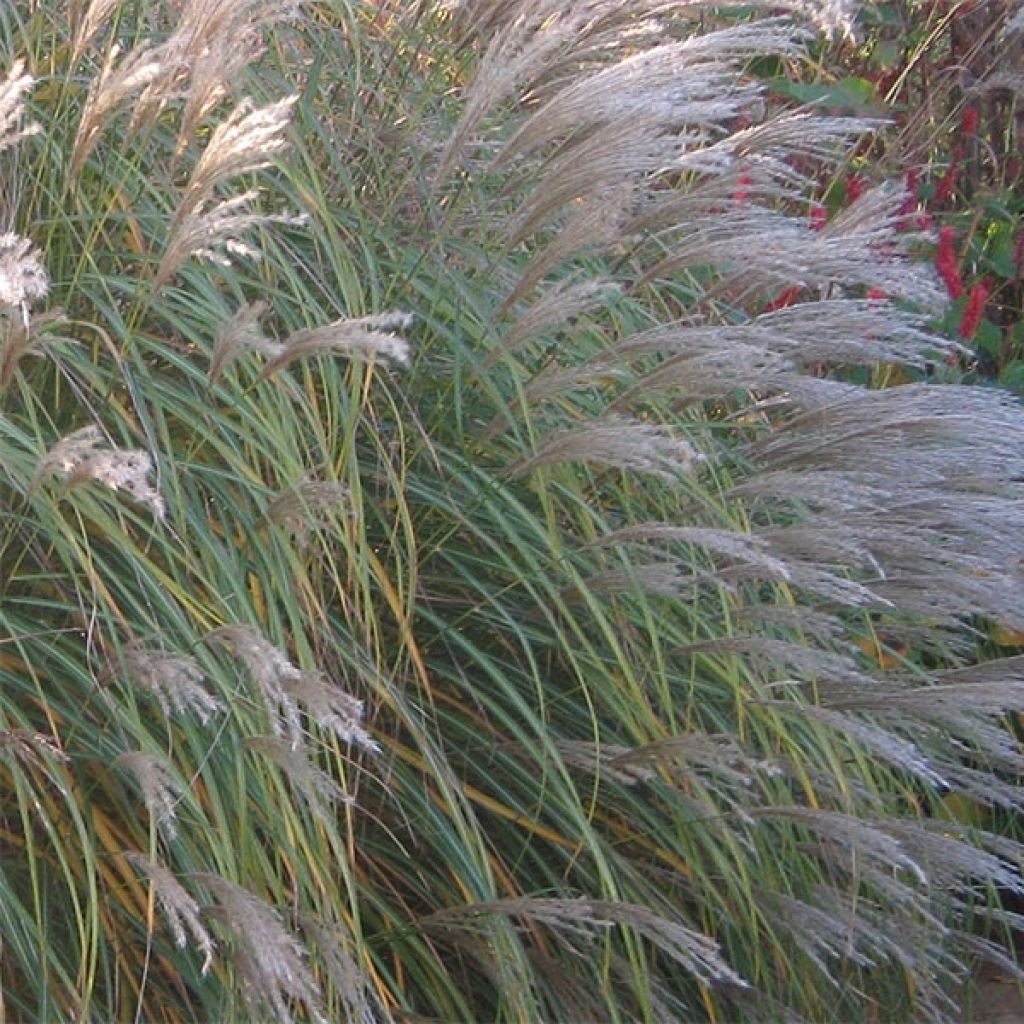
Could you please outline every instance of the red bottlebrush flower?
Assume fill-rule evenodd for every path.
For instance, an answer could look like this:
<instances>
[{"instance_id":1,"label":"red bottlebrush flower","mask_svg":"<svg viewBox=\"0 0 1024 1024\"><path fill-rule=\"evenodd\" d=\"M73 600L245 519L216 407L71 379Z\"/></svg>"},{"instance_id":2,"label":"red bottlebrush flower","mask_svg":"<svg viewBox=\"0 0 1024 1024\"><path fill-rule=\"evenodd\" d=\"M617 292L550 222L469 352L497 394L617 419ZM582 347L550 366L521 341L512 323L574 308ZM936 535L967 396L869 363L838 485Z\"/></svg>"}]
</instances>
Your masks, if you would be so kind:
<instances>
[{"instance_id":1,"label":"red bottlebrush flower","mask_svg":"<svg viewBox=\"0 0 1024 1024\"><path fill-rule=\"evenodd\" d=\"M866 297L869 301L882 301L887 299L887 295L883 290L873 287L868 290Z\"/></svg>"},{"instance_id":2,"label":"red bottlebrush flower","mask_svg":"<svg viewBox=\"0 0 1024 1024\"><path fill-rule=\"evenodd\" d=\"M826 207L820 203L815 203L811 205L810 214L810 225L813 231L818 231L822 230L826 227L828 220L828 213Z\"/></svg>"},{"instance_id":3,"label":"red bottlebrush flower","mask_svg":"<svg viewBox=\"0 0 1024 1024\"><path fill-rule=\"evenodd\" d=\"M782 291L774 300L762 309L762 313L768 313L793 305L798 299L802 290L802 286L792 286Z\"/></svg>"},{"instance_id":4,"label":"red bottlebrush flower","mask_svg":"<svg viewBox=\"0 0 1024 1024\"><path fill-rule=\"evenodd\" d=\"M979 112L977 108L972 106L964 107L961 119L961 130L964 136L968 137L972 137L977 133L979 124Z\"/></svg>"},{"instance_id":5,"label":"red bottlebrush flower","mask_svg":"<svg viewBox=\"0 0 1024 1024\"><path fill-rule=\"evenodd\" d=\"M846 187L848 202L852 204L858 200L864 193L866 186L865 180L859 175L850 174L847 178Z\"/></svg>"},{"instance_id":6,"label":"red bottlebrush flower","mask_svg":"<svg viewBox=\"0 0 1024 1024\"><path fill-rule=\"evenodd\" d=\"M991 289L987 282L980 282L971 288L961 319L958 331L961 338L965 340L971 340L979 328Z\"/></svg>"},{"instance_id":7,"label":"red bottlebrush flower","mask_svg":"<svg viewBox=\"0 0 1024 1024\"><path fill-rule=\"evenodd\" d=\"M953 245L954 231L952 227L947 226L940 229L940 240L936 251L935 262L936 270L943 281L951 298L955 300L963 295L964 287Z\"/></svg>"},{"instance_id":8,"label":"red bottlebrush flower","mask_svg":"<svg viewBox=\"0 0 1024 1024\"><path fill-rule=\"evenodd\" d=\"M934 227L934 220L931 214L927 212L923 212L918 215L916 220L918 231L925 232L931 231Z\"/></svg>"}]
</instances>

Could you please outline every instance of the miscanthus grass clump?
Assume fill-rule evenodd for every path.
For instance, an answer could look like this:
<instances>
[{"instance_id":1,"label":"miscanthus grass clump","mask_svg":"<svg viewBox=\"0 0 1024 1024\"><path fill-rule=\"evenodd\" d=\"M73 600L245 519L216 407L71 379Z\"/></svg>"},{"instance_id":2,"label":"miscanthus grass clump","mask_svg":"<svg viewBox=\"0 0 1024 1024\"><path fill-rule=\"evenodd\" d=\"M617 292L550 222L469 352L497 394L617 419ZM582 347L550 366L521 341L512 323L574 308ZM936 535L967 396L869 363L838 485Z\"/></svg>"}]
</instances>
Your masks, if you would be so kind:
<instances>
[{"instance_id":1,"label":"miscanthus grass clump","mask_svg":"<svg viewBox=\"0 0 1024 1024\"><path fill-rule=\"evenodd\" d=\"M792 16L650 0L374 3L339 0L35 0L0 12L0 1016L13 1021L671 1021L956 1020L959 987L978 956L1008 964L1009 897L1024 894L1019 847L996 826L1021 810L1022 754L1004 716L1024 708L1024 662L980 656L985 628L1023 629L1020 514L1024 415L1000 392L924 383L873 391L852 371L882 362L924 368L948 347L925 328L943 293L932 272L905 260L899 187L875 188L825 225L809 217L809 182L880 124L804 111L767 115L752 61L799 62L812 32L843 27L837 5L793 4Z\"/></svg>"}]
</instances>

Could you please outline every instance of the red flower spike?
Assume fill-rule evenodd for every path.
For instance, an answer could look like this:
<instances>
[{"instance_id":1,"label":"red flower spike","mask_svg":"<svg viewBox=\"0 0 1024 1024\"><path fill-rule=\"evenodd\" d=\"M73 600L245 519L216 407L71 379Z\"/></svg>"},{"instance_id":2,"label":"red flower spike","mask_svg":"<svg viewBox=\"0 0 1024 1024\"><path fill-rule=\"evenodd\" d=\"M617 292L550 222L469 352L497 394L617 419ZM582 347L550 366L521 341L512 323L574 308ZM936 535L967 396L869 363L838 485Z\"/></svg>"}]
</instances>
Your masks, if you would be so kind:
<instances>
[{"instance_id":1,"label":"red flower spike","mask_svg":"<svg viewBox=\"0 0 1024 1024\"><path fill-rule=\"evenodd\" d=\"M847 177L846 187L848 202L852 204L858 200L864 193L866 186L865 180L860 176L852 174Z\"/></svg>"},{"instance_id":2,"label":"red flower spike","mask_svg":"<svg viewBox=\"0 0 1024 1024\"><path fill-rule=\"evenodd\" d=\"M936 251L935 262L936 270L943 281L951 298L955 300L961 297L965 291L955 252L953 246L954 230L950 225L940 229L940 240Z\"/></svg>"},{"instance_id":3,"label":"red flower spike","mask_svg":"<svg viewBox=\"0 0 1024 1024\"><path fill-rule=\"evenodd\" d=\"M818 231L823 230L826 226L828 222L828 212L824 205L817 203L811 205L810 214L810 225L813 231Z\"/></svg>"},{"instance_id":4,"label":"red flower spike","mask_svg":"<svg viewBox=\"0 0 1024 1024\"><path fill-rule=\"evenodd\" d=\"M867 291L866 297L870 301L883 301L887 299L887 295L883 290L873 287Z\"/></svg>"},{"instance_id":5,"label":"red flower spike","mask_svg":"<svg viewBox=\"0 0 1024 1024\"><path fill-rule=\"evenodd\" d=\"M972 137L977 133L979 124L979 112L977 108L972 106L964 107L961 119L961 130L964 136L968 137Z\"/></svg>"},{"instance_id":6,"label":"red flower spike","mask_svg":"<svg viewBox=\"0 0 1024 1024\"><path fill-rule=\"evenodd\" d=\"M971 288L960 322L958 331L962 340L969 340L973 338L980 325L991 289L987 282L980 282Z\"/></svg>"}]
</instances>

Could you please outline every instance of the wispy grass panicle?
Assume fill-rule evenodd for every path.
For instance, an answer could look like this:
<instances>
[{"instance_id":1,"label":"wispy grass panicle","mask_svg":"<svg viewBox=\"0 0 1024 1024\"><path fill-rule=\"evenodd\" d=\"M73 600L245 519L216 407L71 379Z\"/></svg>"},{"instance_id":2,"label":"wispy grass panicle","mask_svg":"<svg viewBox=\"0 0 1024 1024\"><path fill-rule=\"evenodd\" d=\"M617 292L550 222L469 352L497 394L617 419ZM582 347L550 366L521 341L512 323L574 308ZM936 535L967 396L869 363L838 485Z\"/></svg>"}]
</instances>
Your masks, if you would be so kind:
<instances>
[{"instance_id":1,"label":"wispy grass panicle","mask_svg":"<svg viewBox=\"0 0 1024 1024\"><path fill-rule=\"evenodd\" d=\"M298 706L288 688L302 677L302 671L293 665L285 653L268 641L256 627L237 624L219 627L208 634L207 641L227 649L246 669L257 688L270 714L275 735L286 734L297 747L301 737L301 720Z\"/></svg>"},{"instance_id":2,"label":"wispy grass panicle","mask_svg":"<svg viewBox=\"0 0 1024 1024\"><path fill-rule=\"evenodd\" d=\"M693 472L702 457L689 441L677 436L666 427L627 418L610 416L553 432L539 444L533 455L511 466L508 473L514 477L524 476L541 466L567 462L580 462L647 473L671 481Z\"/></svg>"},{"instance_id":3,"label":"wispy grass panicle","mask_svg":"<svg viewBox=\"0 0 1024 1024\"><path fill-rule=\"evenodd\" d=\"M267 507L267 517L270 521L291 531L300 542L304 541L313 529L328 528L339 517L349 517L353 515L350 488L339 482L318 479L311 475L299 481L276 496Z\"/></svg>"},{"instance_id":4,"label":"wispy grass panicle","mask_svg":"<svg viewBox=\"0 0 1024 1024\"><path fill-rule=\"evenodd\" d=\"M283 346L265 335L260 321L268 308L266 302L259 301L252 303L244 303L229 320L219 325L216 331L208 376L211 384L215 383L227 367L244 353L251 351L273 358L283 352Z\"/></svg>"},{"instance_id":5,"label":"wispy grass panicle","mask_svg":"<svg viewBox=\"0 0 1024 1024\"><path fill-rule=\"evenodd\" d=\"M524 898L473 904L434 913L420 923L432 927L453 927L474 928L473 922L489 915L507 916L546 926L556 932L581 935L595 930L599 933L616 925L633 930L650 942L664 954L707 984L724 983L744 988L746 984L721 956L717 945L712 939L655 913L648 907L626 903L585 899Z\"/></svg>"},{"instance_id":6,"label":"wispy grass panicle","mask_svg":"<svg viewBox=\"0 0 1024 1024\"><path fill-rule=\"evenodd\" d=\"M41 131L41 127L37 122L25 120L25 97L34 84L34 78L25 72L25 62L21 60L14 60L0 84L0 152Z\"/></svg>"},{"instance_id":7,"label":"wispy grass panicle","mask_svg":"<svg viewBox=\"0 0 1024 1024\"><path fill-rule=\"evenodd\" d=\"M165 503L158 489L149 482L149 475L153 468L152 457L143 450L118 448L109 444L95 425L89 425L67 435L56 443L39 462L36 473L36 483L51 475L60 475L72 487L90 481L96 481L113 490L126 492L136 501L149 507L157 519L164 519Z\"/></svg>"},{"instance_id":8,"label":"wispy grass panicle","mask_svg":"<svg viewBox=\"0 0 1024 1024\"><path fill-rule=\"evenodd\" d=\"M177 836L177 807L185 786L170 764L162 757L142 751L129 751L118 756L114 763L129 771L136 781L146 806L156 824L171 840Z\"/></svg>"},{"instance_id":9,"label":"wispy grass panicle","mask_svg":"<svg viewBox=\"0 0 1024 1024\"><path fill-rule=\"evenodd\" d=\"M28 327L28 312L32 301L46 297L49 290L49 278L45 268L41 251L29 239L15 233L7 232L0 235L0 313L5 312L5 307L18 310L24 326Z\"/></svg>"},{"instance_id":10,"label":"wispy grass panicle","mask_svg":"<svg viewBox=\"0 0 1024 1024\"><path fill-rule=\"evenodd\" d=\"M280 767L290 783L306 802L312 811L326 824L330 824L334 804L351 802L352 798L335 779L314 765L308 756L301 750L275 737L267 736L255 736L246 738L246 747L266 757Z\"/></svg>"},{"instance_id":11,"label":"wispy grass panicle","mask_svg":"<svg viewBox=\"0 0 1024 1024\"><path fill-rule=\"evenodd\" d=\"M224 711L224 705L203 686L205 676L197 661L192 657L146 647L138 640L123 646L118 661L118 666L122 674L136 686L155 697L165 716L195 714L205 726L214 715Z\"/></svg>"},{"instance_id":12,"label":"wispy grass panicle","mask_svg":"<svg viewBox=\"0 0 1024 1024\"><path fill-rule=\"evenodd\" d=\"M195 212L212 198L217 186L229 180L269 166L274 158L288 147L287 130L297 97L291 96L258 108L248 99L241 101L228 116L215 127L186 184L172 223L172 235Z\"/></svg>"},{"instance_id":13,"label":"wispy grass panicle","mask_svg":"<svg viewBox=\"0 0 1024 1024\"><path fill-rule=\"evenodd\" d=\"M122 57L122 49L116 44L109 49L99 72L90 83L87 97L82 109L69 163L69 180L76 179L86 161L95 149L117 113L129 99L155 80L162 72L164 56L159 47L141 46L130 51Z\"/></svg>"},{"instance_id":14,"label":"wispy grass panicle","mask_svg":"<svg viewBox=\"0 0 1024 1024\"><path fill-rule=\"evenodd\" d=\"M308 714L313 722L348 744L354 744L375 752L379 747L362 725L363 704L317 671L304 671L293 665L287 655L267 640L255 627L244 625L230 625L217 628L208 635L207 641L226 648L243 664L259 691L271 716L274 735L287 737L293 748L298 748L304 740L302 713Z\"/></svg>"},{"instance_id":15,"label":"wispy grass panicle","mask_svg":"<svg viewBox=\"0 0 1024 1024\"><path fill-rule=\"evenodd\" d=\"M317 353L327 352L351 358L376 359L405 366L409 365L410 349L408 342L393 331L411 327L413 315L402 312L389 312L354 318L344 318L320 327L305 329L294 332L283 341L281 350L264 365L261 376L266 378L295 361Z\"/></svg>"},{"instance_id":16,"label":"wispy grass panicle","mask_svg":"<svg viewBox=\"0 0 1024 1024\"><path fill-rule=\"evenodd\" d=\"M3 1006L20 1019L199 1021L772 1021L958 1020L950 1001L976 952L997 953L995 925L1015 925L996 887L1020 894L1019 848L985 831L1023 811L1024 755L1006 717L1024 710L1022 659L994 657L1024 636L1024 413L997 389L944 385L964 351L929 334L935 271L906 259L925 238L909 230L902 188L884 185L836 211L845 164L862 161L877 119L779 110L810 37L790 19L663 0L446 0L307 3L274 0L37 0L11 19L0 1L0 46L29 60L0 68L0 772L3 781L0 964Z\"/></svg>"},{"instance_id":17,"label":"wispy grass panicle","mask_svg":"<svg viewBox=\"0 0 1024 1024\"><path fill-rule=\"evenodd\" d=\"M314 673L306 673L288 680L287 687L290 695L299 702L310 718L318 727L334 734L341 742L360 747L372 753L379 752L380 747L363 725L365 704L325 677Z\"/></svg>"},{"instance_id":18,"label":"wispy grass panicle","mask_svg":"<svg viewBox=\"0 0 1024 1024\"><path fill-rule=\"evenodd\" d=\"M244 994L253 1019L271 1019L279 1024L294 1024L293 1004L300 1003L314 1021L323 1022L320 990L307 962L306 949L286 927L278 911L247 889L215 874L199 873L193 876L211 892L220 911L233 948L236 966L244 978Z\"/></svg>"},{"instance_id":19,"label":"wispy grass panicle","mask_svg":"<svg viewBox=\"0 0 1024 1024\"><path fill-rule=\"evenodd\" d=\"M172 219L162 258L153 278L152 288L155 293L170 279L189 256L198 254L230 266L229 254L257 258L259 251L243 239L254 227L275 223L304 224L303 216L254 212L253 207L260 193L253 188L231 198L219 199L216 194L218 186L232 179L265 168L288 147L287 129L297 97L291 96L258 108L248 99L243 100L214 129L185 186Z\"/></svg>"},{"instance_id":20,"label":"wispy grass panicle","mask_svg":"<svg viewBox=\"0 0 1024 1024\"><path fill-rule=\"evenodd\" d=\"M200 974L206 975L213 963L215 952L214 940L202 922L200 908L196 900L188 892L174 874L165 867L134 851L126 851L122 854L132 867L149 879L176 946L183 949L187 947L190 937L204 957Z\"/></svg>"}]
</instances>

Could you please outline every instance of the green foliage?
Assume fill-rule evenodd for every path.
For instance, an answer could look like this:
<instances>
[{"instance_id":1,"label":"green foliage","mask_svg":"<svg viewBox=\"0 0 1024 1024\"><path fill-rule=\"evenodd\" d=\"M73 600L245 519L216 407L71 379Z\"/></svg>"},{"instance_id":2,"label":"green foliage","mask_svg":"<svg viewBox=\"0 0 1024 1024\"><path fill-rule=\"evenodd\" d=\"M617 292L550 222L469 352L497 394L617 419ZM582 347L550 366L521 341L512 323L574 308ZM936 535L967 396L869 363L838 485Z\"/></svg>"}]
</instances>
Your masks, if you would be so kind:
<instances>
[{"instance_id":1,"label":"green foliage","mask_svg":"<svg viewBox=\"0 0 1024 1024\"><path fill-rule=\"evenodd\" d=\"M972 664L978 622L1021 630L1019 409L992 389L916 386L875 391L829 379L831 367L922 366L951 347L923 329L939 289L901 256L897 191L874 190L818 233L804 222L809 189L870 127L841 117L765 119L750 62L803 60L798 27L646 2L422 4L229 0L137 4L34 2L1 11L0 187L7 204L0 240L0 911L2 1014L13 1021L442 1021L948 1019L970 955L1000 956L1001 894L1024 892L1015 843L951 820L947 794L987 809L1017 810L1022 759L1000 716L1024 705L1020 660ZM862 297L883 284L907 309ZM772 301L798 285L802 302Z\"/></svg>"}]
</instances>

